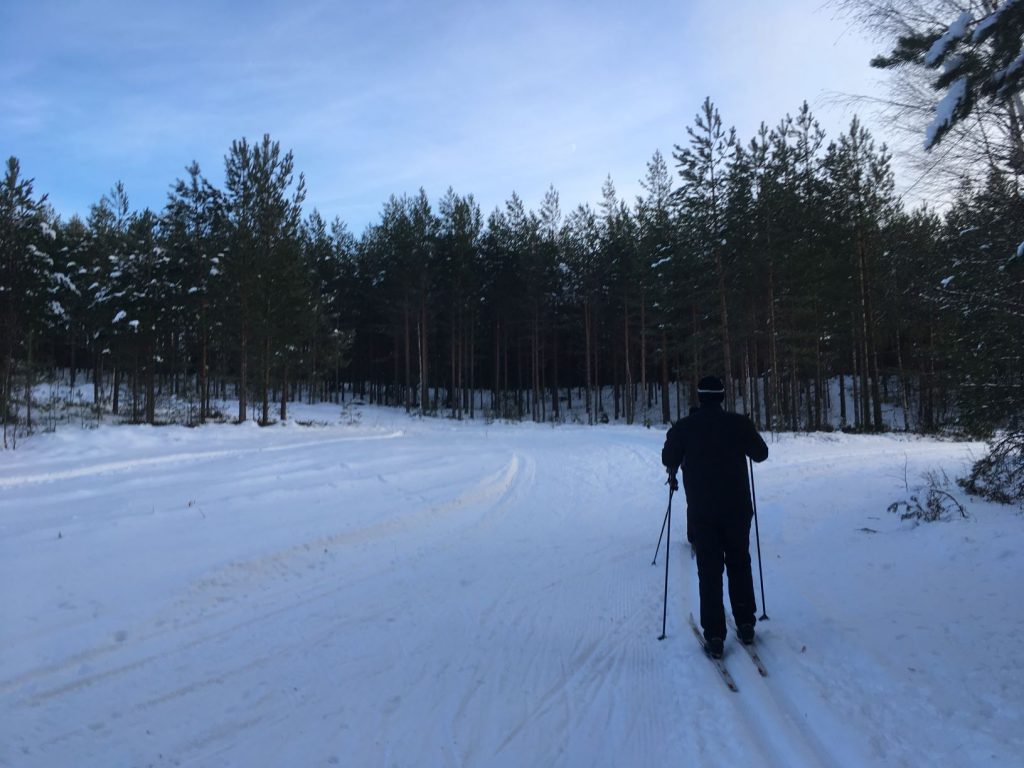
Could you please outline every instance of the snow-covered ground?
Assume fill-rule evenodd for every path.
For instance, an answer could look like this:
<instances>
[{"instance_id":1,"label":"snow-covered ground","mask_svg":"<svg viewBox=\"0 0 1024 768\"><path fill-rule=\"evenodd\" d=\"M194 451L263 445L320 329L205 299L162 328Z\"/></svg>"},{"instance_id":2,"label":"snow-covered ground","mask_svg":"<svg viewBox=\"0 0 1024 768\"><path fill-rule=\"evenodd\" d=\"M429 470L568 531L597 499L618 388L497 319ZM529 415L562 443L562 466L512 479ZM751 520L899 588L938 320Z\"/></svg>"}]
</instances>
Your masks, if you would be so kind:
<instances>
[{"instance_id":1,"label":"snow-covered ground","mask_svg":"<svg viewBox=\"0 0 1024 768\"><path fill-rule=\"evenodd\" d=\"M763 680L730 637L725 658L740 687L738 695L725 689L687 629L686 614L696 610L696 573L683 543L683 505L676 500L672 532L667 639L660 643L664 552L651 564L668 497L659 460L663 429L483 424L407 418L402 412L364 408L356 421L330 406L296 407L295 418L330 422L320 426L101 427L35 436L0 456L0 765L7 766L780 766L1005 766L1019 763L1024 752L1024 668L1019 659L1024 626L1024 519L1013 509L967 500L970 519L914 526L885 511L930 469L960 475L981 445L896 437L782 436L756 474L768 620L758 627L770 676Z\"/></svg>"}]
</instances>

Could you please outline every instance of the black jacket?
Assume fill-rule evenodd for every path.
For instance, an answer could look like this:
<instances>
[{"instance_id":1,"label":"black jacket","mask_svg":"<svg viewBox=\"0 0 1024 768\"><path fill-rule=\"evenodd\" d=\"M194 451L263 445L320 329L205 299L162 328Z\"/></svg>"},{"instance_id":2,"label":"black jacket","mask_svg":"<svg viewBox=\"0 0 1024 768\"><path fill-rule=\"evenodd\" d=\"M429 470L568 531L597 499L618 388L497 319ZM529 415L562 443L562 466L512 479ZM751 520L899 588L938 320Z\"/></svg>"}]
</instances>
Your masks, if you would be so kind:
<instances>
[{"instance_id":1,"label":"black jacket","mask_svg":"<svg viewBox=\"0 0 1024 768\"><path fill-rule=\"evenodd\" d=\"M673 474L683 465L683 480L689 512L699 516L752 516L746 457L760 463L768 457L768 447L748 417L724 411L718 403L705 403L691 415L675 423L668 431L662 453L662 461L669 473Z\"/></svg>"}]
</instances>

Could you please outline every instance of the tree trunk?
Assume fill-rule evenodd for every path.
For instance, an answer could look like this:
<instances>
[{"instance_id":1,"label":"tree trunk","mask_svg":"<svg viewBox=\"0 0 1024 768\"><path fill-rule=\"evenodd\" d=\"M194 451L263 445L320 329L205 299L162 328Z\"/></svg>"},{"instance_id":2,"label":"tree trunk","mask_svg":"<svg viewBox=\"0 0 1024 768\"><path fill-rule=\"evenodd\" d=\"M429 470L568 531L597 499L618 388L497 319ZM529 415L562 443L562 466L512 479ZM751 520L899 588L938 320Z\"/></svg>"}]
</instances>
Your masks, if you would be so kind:
<instances>
[{"instance_id":1,"label":"tree trunk","mask_svg":"<svg viewBox=\"0 0 1024 768\"><path fill-rule=\"evenodd\" d=\"M558 422L561 416L561 411L559 399L559 340L557 327L552 330L552 380L551 385L552 407L552 417L553 421Z\"/></svg>"},{"instance_id":2,"label":"tree trunk","mask_svg":"<svg viewBox=\"0 0 1024 768\"><path fill-rule=\"evenodd\" d=\"M13 358L13 353L9 344L5 360L4 373L2 385L2 398L0 398L0 408L2 408L3 428L3 444L5 449L9 448L8 439L8 429L11 406L11 392L13 384L14 363Z\"/></svg>"},{"instance_id":3,"label":"tree trunk","mask_svg":"<svg viewBox=\"0 0 1024 768\"><path fill-rule=\"evenodd\" d=\"M111 413L115 416L119 415L119 399L122 382L123 373L121 368L115 364L112 371L112 398Z\"/></svg>"},{"instance_id":4,"label":"tree trunk","mask_svg":"<svg viewBox=\"0 0 1024 768\"><path fill-rule=\"evenodd\" d=\"M854 409L854 425L857 430L862 429L863 425L860 416L861 412L860 395L858 390L860 373L859 362L859 352L860 346L857 332L854 333L855 343L853 347L853 369L851 377L852 385L852 397Z\"/></svg>"},{"instance_id":5,"label":"tree trunk","mask_svg":"<svg viewBox=\"0 0 1024 768\"><path fill-rule=\"evenodd\" d=\"M874 359L873 328L873 320L871 312L867 258L867 248L863 232L858 232L858 255L863 344L862 390L864 422L868 425L869 412L874 416L873 429L881 431L881 406L879 397L877 363L872 377L871 364ZM873 409L870 400L874 398Z\"/></svg>"},{"instance_id":6,"label":"tree trunk","mask_svg":"<svg viewBox=\"0 0 1024 768\"><path fill-rule=\"evenodd\" d=\"M287 420L288 384L288 367L286 362L282 366L281 390L280 411L280 418L282 422Z\"/></svg>"},{"instance_id":7,"label":"tree trunk","mask_svg":"<svg viewBox=\"0 0 1024 768\"><path fill-rule=\"evenodd\" d=\"M662 404L662 421L666 424L671 421L671 411L669 381L667 332L663 324L661 331L661 382Z\"/></svg>"},{"instance_id":8,"label":"tree trunk","mask_svg":"<svg viewBox=\"0 0 1024 768\"><path fill-rule=\"evenodd\" d=\"M145 417L146 423L151 425L155 423L155 360L154 345L152 339L148 339L146 345L146 410Z\"/></svg>"},{"instance_id":9,"label":"tree trunk","mask_svg":"<svg viewBox=\"0 0 1024 768\"><path fill-rule=\"evenodd\" d=\"M689 403L691 407L697 405L698 397L696 393L698 388L699 379L702 367L699 342L700 342L697 308L695 304L691 304L691 308L693 357L690 374L691 384Z\"/></svg>"},{"instance_id":10,"label":"tree trunk","mask_svg":"<svg viewBox=\"0 0 1024 768\"><path fill-rule=\"evenodd\" d=\"M138 346L136 343L133 358L132 383L132 396L131 419L133 424L139 423L139 411L138 407L139 399L139 361Z\"/></svg>"},{"instance_id":11,"label":"tree trunk","mask_svg":"<svg viewBox=\"0 0 1024 768\"><path fill-rule=\"evenodd\" d=\"M25 380L26 420L26 430L25 434L31 434L32 430L32 399L33 377L33 350L34 332L29 330L27 336L27 354Z\"/></svg>"},{"instance_id":12,"label":"tree trunk","mask_svg":"<svg viewBox=\"0 0 1024 768\"><path fill-rule=\"evenodd\" d=\"M624 398L623 409L627 424L633 424L635 420L634 416L635 404L633 389L633 378L631 365L629 314L628 301L624 296L623 312L624 350Z\"/></svg>"},{"instance_id":13,"label":"tree trunk","mask_svg":"<svg viewBox=\"0 0 1024 768\"><path fill-rule=\"evenodd\" d=\"M205 423L209 415L209 390L208 367L208 343L206 321L206 303L204 302L201 309L200 322L200 355L199 378L200 414L200 424Z\"/></svg>"},{"instance_id":14,"label":"tree trunk","mask_svg":"<svg viewBox=\"0 0 1024 768\"><path fill-rule=\"evenodd\" d=\"M428 411L429 389L428 348L427 317L427 310L425 298L421 297L419 330L420 352L420 412L422 416Z\"/></svg>"},{"instance_id":15,"label":"tree trunk","mask_svg":"<svg viewBox=\"0 0 1024 768\"><path fill-rule=\"evenodd\" d=\"M732 370L732 357L729 327L728 308L726 295L724 269L721 249L716 247L714 251L717 274L722 328L723 354L723 370L726 393L726 408L731 411L735 411L735 391Z\"/></svg>"},{"instance_id":16,"label":"tree trunk","mask_svg":"<svg viewBox=\"0 0 1024 768\"><path fill-rule=\"evenodd\" d=\"M823 362L822 364L821 334L820 329L816 331L815 356L814 408L813 429L817 431L821 429L822 423L822 403L823 399L822 392Z\"/></svg>"},{"instance_id":17,"label":"tree trunk","mask_svg":"<svg viewBox=\"0 0 1024 768\"><path fill-rule=\"evenodd\" d=\"M265 334L262 358L261 404L261 426L269 425L270 376L271 343L269 334Z\"/></svg>"},{"instance_id":18,"label":"tree trunk","mask_svg":"<svg viewBox=\"0 0 1024 768\"><path fill-rule=\"evenodd\" d=\"M102 371L101 355L96 342L93 342L93 385L94 407L98 413L101 406L102 396L102 389L101 385Z\"/></svg>"},{"instance_id":19,"label":"tree trunk","mask_svg":"<svg viewBox=\"0 0 1024 768\"><path fill-rule=\"evenodd\" d=\"M239 404L238 415L238 422L241 423L245 422L247 417L247 391L248 383L247 379L248 343L248 329L243 326L240 342L240 369L238 391Z\"/></svg>"},{"instance_id":20,"label":"tree trunk","mask_svg":"<svg viewBox=\"0 0 1024 768\"><path fill-rule=\"evenodd\" d=\"M839 388L840 410L840 428L844 430L847 426L846 388L845 385L845 375L841 368L839 374Z\"/></svg>"},{"instance_id":21,"label":"tree trunk","mask_svg":"<svg viewBox=\"0 0 1024 768\"><path fill-rule=\"evenodd\" d=\"M650 420L649 411L651 407L651 394L648 390L647 367L646 340L646 311L645 307L646 301L645 294L641 291L641 305L640 320L641 324L640 335L640 361L641 385L644 395L644 403L643 422L646 426L650 426Z\"/></svg>"},{"instance_id":22,"label":"tree trunk","mask_svg":"<svg viewBox=\"0 0 1024 768\"><path fill-rule=\"evenodd\" d=\"M910 420L909 416L910 412L908 392L909 386L909 382L905 371L898 322L895 336L897 357L898 370L900 382L901 398L901 403L904 414L904 430L910 432Z\"/></svg>"},{"instance_id":23,"label":"tree trunk","mask_svg":"<svg viewBox=\"0 0 1024 768\"><path fill-rule=\"evenodd\" d=\"M742 381L741 392L743 400L743 413L749 417L752 417L751 407L750 382L751 375L750 358L750 349L749 338L744 339L744 346L742 358Z\"/></svg>"},{"instance_id":24,"label":"tree trunk","mask_svg":"<svg viewBox=\"0 0 1024 768\"><path fill-rule=\"evenodd\" d=\"M759 385L760 378L757 351L757 344L756 338L753 347L751 361L751 379L750 386L752 394L753 402L754 421L756 429L761 430L763 425L761 413L761 388Z\"/></svg>"},{"instance_id":25,"label":"tree trunk","mask_svg":"<svg viewBox=\"0 0 1024 768\"><path fill-rule=\"evenodd\" d=\"M75 324L73 318L69 323L70 369L70 388L73 393L76 385L77 363L76 357L77 347L77 335L75 332Z\"/></svg>"},{"instance_id":26,"label":"tree trunk","mask_svg":"<svg viewBox=\"0 0 1024 768\"><path fill-rule=\"evenodd\" d=\"M770 387L770 408L772 413L769 424L774 432L781 423L779 419L782 413L781 404L781 396L779 372L778 337L776 305L774 287L774 260L769 258L769 278L768 282L769 296L769 348L771 372L769 377Z\"/></svg>"},{"instance_id":27,"label":"tree trunk","mask_svg":"<svg viewBox=\"0 0 1024 768\"><path fill-rule=\"evenodd\" d=\"M542 421L541 407L540 354L539 308L534 304L533 311L531 333L531 386L533 394L532 403L532 417L535 422Z\"/></svg>"},{"instance_id":28,"label":"tree trunk","mask_svg":"<svg viewBox=\"0 0 1024 768\"><path fill-rule=\"evenodd\" d=\"M592 426L595 422L595 409L592 400L592 392L593 382L591 364L592 345L591 336L591 311L589 299L585 299L584 306L585 340L586 354L586 408L588 415L588 423Z\"/></svg>"},{"instance_id":29,"label":"tree trunk","mask_svg":"<svg viewBox=\"0 0 1024 768\"><path fill-rule=\"evenodd\" d=\"M412 405L412 392L411 351L411 317L407 306L404 315L405 341L404 357L405 367L405 394L404 398L406 411L411 413Z\"/></svg>"},{"instance_id":30,"label":"tree trunk","mask_svg":"<svg viewBox=\"0 0 1024 768\"><path fill-rule=\"evenodd\" d=\"M795 432L799 431L799 402L800 396L799 383L797 377L797 366L795 352L791 352L790 361L791 366L790 377L790 403L791 431Z\"/></svg>"},{"instance_id":31,"label":"tree trunk","mask_svg":"<svg viewBox=\"0 0 1024 768\"><path fill-rule=\"evenodd\" d=\"M470 326L469 351L469 397L468 402L470 419L475 418L475 402L473 398L473 394L475 390L475 336L476 324L471 321Z\"/></svg>"},{"instance_id":32,"label":"tree trunk","mask_svg":"<svg viewBox=\"0 0 1024 768\"><path fill-rule=\"evenodd\" d=\"M499 394L501 378L502 345L501 342L501 324L499 319L495 324L494 353L494 370L493 387L491 407L493 418L499 418L498 409Z\"/></svg>"}]
</instances>

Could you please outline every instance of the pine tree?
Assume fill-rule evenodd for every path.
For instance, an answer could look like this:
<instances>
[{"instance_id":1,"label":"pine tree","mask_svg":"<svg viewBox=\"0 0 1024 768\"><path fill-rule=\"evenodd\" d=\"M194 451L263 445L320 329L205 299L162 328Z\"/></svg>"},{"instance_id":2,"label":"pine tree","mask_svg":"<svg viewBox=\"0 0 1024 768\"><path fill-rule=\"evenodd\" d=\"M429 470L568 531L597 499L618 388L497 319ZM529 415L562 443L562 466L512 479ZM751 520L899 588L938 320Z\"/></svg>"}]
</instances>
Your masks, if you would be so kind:
<instances>
[{"instance_id":1,"label":"pine tree","mask_svg":"<svg viewBox=\"0 0 1024 768\"><path fill-rule=\"evenodd\" d=\"M861 426L878 431L883 428L882 418L878 339L876 264L881 254L881 230L898 211L889 156L884 145L878 150L868 132L855 117L848 131L829 146L824 161L829 183L829 211L839 244L850 261L855 282L851 293L857 297L855 304L857 351L856 357L860 373L860 404Z\"/></svg>"},{"instance_id":2,"label":"pine tree","mask_svg":"<svg viewBox=\"0 0 1024 768\"><path fill-rule=\"evenodd\" d=\"M600 396L597 360L598 354L596 315L600 303L602 266L601 257L601 237L596 213L589 206L581 205L568 215L560 233L561 252L565 266L564 275L566 300L577 308L578 320L582 325L582 334L584 346L580 373L585 385L585 405L589 424L595 424L604 412Z\"/></svg>"},{"instance_id":3,"label":"pine tree","mask_svg":"<svg viewBox=\"0 0 1024 768\"><path fill-rule=\"evenodd\" d=\"M84 339L84 320L88 308L84 292L84 281L88 276L87 264L90 235L85 223L75 215L69 221L59 223L56 228L57 234L54 250L56 289L55 301L59 308L54 328L55 333L65 336L63 340L55 342L55 348L65 347L70 374L69 386L72 391L76 389L80 346Z\"/></svg>"},{"instance_id":4,"label":"pine tree","mask_svg":"<svg viewBox=\"0 0 1024 768\"><path fill-rule=\"evenodd\" d=\"M1008 135L1013 154L1006 158L1010 167L1024 171L1024 110L1020 95L1024 85L1024 5L1015 0L984 2L962 10L945 24L915 23L898 40L895 48L890 55L876 57L871 64L879 68L893 68L909 65L923 67L934 72L932 83L934 90L943 94L936 106L935 115L926 129L925 148L930 149L938 145L954 126L976 111L984 111L990 103L1006 111Z\"/></svg>"},{"instance_id":5,"label":"pine tree","mask_svg":"<svg viewBox=\"0 0 1024 768\"><path fill-rule=\"evenodd\" d=\"M977 193L961 197L948 213L945 234L944 275L930 286L930 294L940 305L952 326L961 392L958 399L962 426L970 433L984 435L998 429L1012 428L1024 420L1024 397L1021 393L1024 382L1024 355L1020 342L1024 329L1024 245L1017 246L1020 224L1024 219L1024 205L1011 178L993 171L987 184Z\"/></svg>"},{"instance_id":6,"label":"pine tree","mask_svg":"<svg viewBox=\"0 0 1024 768\"><path fill-rule=\"evenodd\" d=\"M437 252L438 221L432 210L426 192L421 188L416 196L409 201L408 213L410 250L407 255L414 282L414 298L416 317L420 415L437 412L437 400L431 398L430 378L433 320L431 313L432 304L431 299L434 292L433 277Z\"/></svg>"},{"instance_id":7,"label":"pine tree","mask_svg":"<svg viewBox=\"0 0 1024 768\"><path fill-rule=\"evenodd\" d=\"M650 422L650 416L646 413L649 400L647 393L647 327L651 327L655 333L654 344L657 360L662 423L669 423L672 417L670 406L669 375L671 362L670 339L677 342L678 322L676 315L677 293L682 291L682 278L676 264L676 227L673 216L671 175L661 153L656 151L647 165L647 175L640 183L646 195L637 199L636 208L638 258L645 277L645 288L642 300L642 366L645 394L645 422ZM647 307L651 309L651 317L647 316Z\"/></svg>"},{"instance_id":8,"label":"pine tree","mask_svg":"<svg viewBox=\"0 0 1024 768\"><path fill-rule=\"evenodd\" d=\"M308 295L302 267L299 237L301 206L306 194L303 174L294 179L294 160L291 152L282 154L280 145L265 134L260 144L251 146L243 139L234 141L225 160L229 242L225 257L225 274L231 298L228 304L238 340L239 376L239 421L245 421L249 385L248 368L251 355L260 361L261 424L269 424L269 402L272 371L277 367L285 380L295 335L302 333L292 323L296 319L291 310Z\"/></svg>"},{"instance_id":9,"label":"pine tree","mask_svg":"<svg viewBox=\"0 0 1024 768\"><path fill-rule=\"evenodd\" d=\"M88 265L85 292L87 300L86 329L90 342L93 365L93 404L98 415L105 401L104 380L105 363L109 367L111 376L110 400L111 412L119 416L122 377L128 358L129 341L132 328L128 310L120 306L123 298L123 287L119 265L123 265L128 247L128 234L132 216L128 197L123 184L119 182L91 208L88 224L91 235L87 256Z\"/></svg>"},{"instance_id":10,"label":"pine tree","mask_svg":"<svg viewBox=\"0 0 1024 768\"><path fill-rule=\"evenodd\" d=\"M531 294L534 311L533 328L533 362L534 420L543 420L547 418L544 393L548 388L545 379L546 372L550 371L551 412L553 420L559 418L558 375L558 349L559 325L557 321L560 307L559 266L561 259L559 236L562 217L559 193L550 185L544 196L539 213L534 217L535 223L531 248L531 275L527 291Z\"/></svg>"},{"instance_id":11,"label":"pine tree","mask_svg":"<svg viewBox=\"0 0 1024 768\"><path fill-rule=\"evenodd\" d=\"M176 180L163 215L161 242L170 253L176 278L173 283L176 314L174 321L177 331L184 335L194 347L199 403L199 423L205 422L210 415L210 353L212 328L221 313L225 298L222 294L222 259L226 245L227 224L225 207L222 195L201 173L197 162L187 167L188 178Z\"/></svg>"},{"instance_id":12,"label":"pine tree","mask_svg":"<svg viewBox=\"0 0 1024 768\"><path fill-rule=\"evenodd\" d=\"M14 414L11 409L14 392L16 360L21 357L25 366L27 425L31 431L31 395L34 343L36 335L47 315L54 311L52 304L55 289L54 262L48 251L55 233L46 216L45 197L34 198L33 180L22 178L19 161L13 156L8 159L3 180L0 184L0 342L3 352L3 368L0 372L0 407L2 411L4 448L8 447L8 426Z\"/></svg>"},{"instance_id":13,"label":"pine tree","mask_svg":"<svg viewBox=\"0 0 1024 768\"><path fill-rule=\"evenodd\" d=\"M612 355L614 415L617 420L621 412L629 425L635 421L636 394L635 390L637 353L634 349L634 331L644 285L640 275L635 222L625 202L618 199L610 176L604 183L602 192L601 215L603 260L607 266L607 291L609 307L617 318L610 323L613 329Z\"/></svg>"},{"instance_id":14,"label":"pine tree","mask_svg":"<svg viewBox=\"0 0 1024 768\"><path fill-rule=\"evenodd\" d=\"M693 126L686 128L690 138L688 147L676 146L674 156L682 183L677 193L686 209L698 250L698 267L714 274L718 304L718 321L721 337L721 355L714 358L720 363L726 390L726 408L735 408L735 391L733 383L733 360L726 286L728 281L723 244L725 232L725 213L728 200L726 186L729 166L736 139L734 129L724 130L721 118L709 97L703 104Z\"/></svg>"},{"instance_id":15,"label":"pine tree","mask_svg":"<svg viewBox=\"0 0 1024 768\"><path fill-rule=\"evenodd\" d=\"M460 197L450 187L439 204L438 259L441 282L440 293L447 298L443 302L447 309L449 332L449 406L453 418L461 419L466 412L472 417L475 408L472 396L475 384L476 329L479 317L478 295L481 280L480 269L480 241L483 225L480 209L472 196Z\"/></svg>"}]
</instances>

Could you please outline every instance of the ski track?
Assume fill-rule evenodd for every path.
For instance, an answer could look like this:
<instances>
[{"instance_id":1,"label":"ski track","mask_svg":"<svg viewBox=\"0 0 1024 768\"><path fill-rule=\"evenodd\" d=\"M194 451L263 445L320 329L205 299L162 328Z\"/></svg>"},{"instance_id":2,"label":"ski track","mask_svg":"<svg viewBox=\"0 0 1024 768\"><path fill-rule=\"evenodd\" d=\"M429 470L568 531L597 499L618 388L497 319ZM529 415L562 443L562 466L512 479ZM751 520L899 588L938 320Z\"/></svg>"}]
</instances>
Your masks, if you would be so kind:
<instances>
[{"instance_id":1,"label":"ski track","mask_svg":"<svg viewBox=\"0 0 1024 768\"><path fill-rule=\"evenodd\" d=\"M957 755L949 765L980 764L987 749L961 751L957 733L943 733L955 716L928 701L941 679L917 678L867 645L844 643L849 634L807 574L769 560L767 574L780 618L759 625L760 651L771 676L764 680L730 637L726 660L741 693L727 691L686 628L686 611L697 613L695 566L683 541L685 504L678 505L671 549L668 638L659 643L665 546L654 569L649 559L665 504L659 432L616 429L613 439L589 441L574 429L447 430L415 424L411 429L309 430L257 446L170 452L123 459L113 446L86 464L58 454L39 472L20 461L0 473L0 580L29 584L26 593L3 598L13 620L0 628L0 766L102 765L154 766L281 765L600 766L675 764L833 768L926 764L938 754ZM890 460L912 452L914 467L951 454L947 445L908 441L884 446L839 443L827 460L800 452L757 470L763 533L795 548L836 525L786 496L798 483L826 485L858 462ZM74 575L34 594L31 579L61 566L92 575L77 584ZM176 554L147 569L147 553L170 547ZM919 697L925 716L900 711L899 702ZM89 504L91 515L68 512L76 504Z\"/></svg>"}]
</instances>

